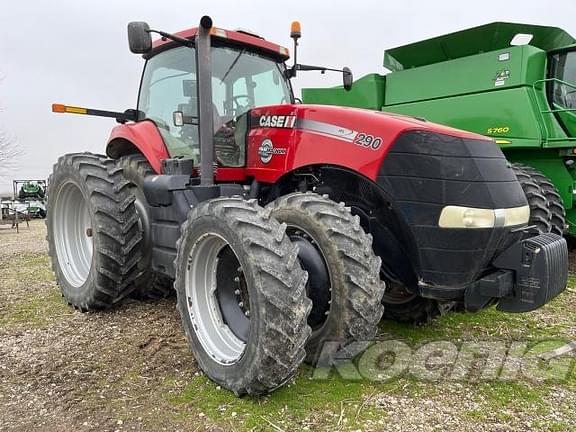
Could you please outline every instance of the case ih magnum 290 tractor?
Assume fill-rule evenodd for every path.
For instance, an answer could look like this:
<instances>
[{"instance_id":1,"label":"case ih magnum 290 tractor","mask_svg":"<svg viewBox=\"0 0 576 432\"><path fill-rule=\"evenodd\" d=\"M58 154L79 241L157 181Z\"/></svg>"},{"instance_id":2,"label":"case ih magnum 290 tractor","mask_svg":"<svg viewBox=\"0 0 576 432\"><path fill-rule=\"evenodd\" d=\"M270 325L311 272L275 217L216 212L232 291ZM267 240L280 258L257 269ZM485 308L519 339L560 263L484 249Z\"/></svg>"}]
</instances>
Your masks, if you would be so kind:
<instances>
[{"instance_id":1,"label":"case ih magnum 290 tractor","mask_svg":"<svg viewBox=\"0 0 576 432\"><path fill-rule=\"evenodd\" d=\"M104 309L118 303L129 294L158 295L174 286L183 326L198 363L210 378L239 395L267 393L287 381L304 359L313 364L356 355L375 334L383 312L382 299L386 286L393 286L407 316L433 315L440 305L461 302L471 312L495 304L501 311L522 312L540 307L566 288L567 252L565 240L554 234L534 235L528 225L529 211L522 189L499 148L488 138L411 118L358 109L295 104L289 80L299 70L326 70L330 69L296 64L287 69L288 51L257 36L213 27L210 17L202 17L199 27L174 35L150 29L145 23L131 23L128 28L130 49L146 58L137 109L116 113L54 104L53 111L115 117L121 124L113 129L104 156L82 153L64 155L55 165L48 191L48 242L54 270L66 300L80 310ZM346 87L351 85L351 72L342 70ZM295 45L300 34L298 26L292 26ZM150 33L159 33L163 39L152 43Z\"/></svg>"}]
</instances>

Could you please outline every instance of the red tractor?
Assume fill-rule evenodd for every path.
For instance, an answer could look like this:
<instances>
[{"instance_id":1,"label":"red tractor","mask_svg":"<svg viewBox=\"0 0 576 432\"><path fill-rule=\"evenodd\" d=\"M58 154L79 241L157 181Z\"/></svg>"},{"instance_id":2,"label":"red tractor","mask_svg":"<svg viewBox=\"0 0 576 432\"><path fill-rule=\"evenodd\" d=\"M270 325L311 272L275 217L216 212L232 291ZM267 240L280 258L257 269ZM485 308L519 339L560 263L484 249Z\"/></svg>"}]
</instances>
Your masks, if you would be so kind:
<instances>
[{"instance_id":1,"label":"red tractor","mask_svg":"<svg viewBox=\"0 0 576 432\"><path fill-rule=\"evenodd\" d=\"M268 393L290 379L304 359L313 364L354 356L374 337L385 306L397 317L415 320L430 317L457 301L472 312L494 304L502 311L519 312L540 308L565 288L567 277L567 250L565 240L555 234L533 235L525 196L501 150L488 138L408 117L358 109L297 104L289 81L300 70L335 70L297 64L287 68L288 50L250 33L216 28L205 15L198 27L175 34L150 29L146 23L131 23L128 27L130 50L146 58L137 107L120 113L54 104L53 111L113 117L121 124L113 129L104 156L84 152L61 156L51 177L48 194L48 239L53 268L64 296L70 304L82 311L109 308L133 293L143 296L164 296L175 288L181 321L198 364L210 378L239 395ZM352 75L346 67L342 72L346 89L352 85ZM301 29L295 24L291 33L296 48ZM163 36L152 44L151 33Z\"/></svg>"}]
</instances>

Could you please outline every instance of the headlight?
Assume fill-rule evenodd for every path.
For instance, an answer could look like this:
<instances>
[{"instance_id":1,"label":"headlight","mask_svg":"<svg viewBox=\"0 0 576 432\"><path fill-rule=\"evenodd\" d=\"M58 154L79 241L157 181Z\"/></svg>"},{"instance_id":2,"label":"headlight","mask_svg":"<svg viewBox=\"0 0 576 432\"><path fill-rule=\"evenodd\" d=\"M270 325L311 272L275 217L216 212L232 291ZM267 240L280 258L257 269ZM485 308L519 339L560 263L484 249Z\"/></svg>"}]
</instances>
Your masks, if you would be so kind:
<instances>
[{"instance_id":1,"label":"headlight","mask_svg":"<svg viewBox=\"0 0 576 432\"><path fill-rule=\"evenodd\" d=\"M456 206L445 206L442 210L439 220L439 226L443 228L491 228L496 227L522 225L528 222L530 214L529 206L525 206L505 209L485 209Z\"/></svg>"}]
</instances>

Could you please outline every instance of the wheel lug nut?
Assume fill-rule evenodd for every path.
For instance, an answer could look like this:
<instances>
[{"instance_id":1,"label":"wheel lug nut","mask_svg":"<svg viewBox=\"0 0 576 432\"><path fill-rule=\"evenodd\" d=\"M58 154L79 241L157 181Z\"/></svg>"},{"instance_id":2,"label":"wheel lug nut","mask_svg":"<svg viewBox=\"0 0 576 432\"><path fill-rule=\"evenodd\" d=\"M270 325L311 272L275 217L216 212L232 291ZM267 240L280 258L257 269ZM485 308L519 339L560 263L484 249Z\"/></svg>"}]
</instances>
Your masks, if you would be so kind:
<instances>
[{"instance_id":1,"label":"wheel lug nut","mask_svg":"<svg viewBox=\"0 0 576 432\"><path fill-rule=\"evenodd\" d=\"M241 309L244 305L243 302L239 302L238 305Z\"/></svg>"},{"instance_id":2,"label":"wheel lug nut","mask_svg":"<svg viewBox=\"0 0 576 432\"><path fill-rule=\"evenodd\" d=\"M234 282L238 283L239 281L239 277L237 276L235 277L234 278Z\"/></svg>"},{"instance_id":3,"label":"wheel lug nut","mask_svg":"<svg viewBox=\"0 0 576 432\"><path fill-rule=\"evenodd\" d=\"M250 316L250 311L249 310L245 312L245 316L248 317Z\"/></svg>"},{"instance_id":4,"label":"wheel lug nut","mask_svg":"<svg viewBox=\"0 0 576 432\"><path fill-rule=\"evenodd\" d=\"M87 227L86 232L87 237L91 237L93 236L93 232L92 228L88 228Z\"/></svg>"},{"instance_id":5,"label":"wheel lug nut","mask_svg":"<svg viewBox=\"0 0 576 432\"><path fill-rule=\"evenodd\" d=\"M237 288L234 292L235 295L240 295L240 290L238 289Z\"/></svg>"},{"instance_id":6,"label":"wheel lug nut","mask_svg":"<svg viewBox=\"0 0 576 432\"><path fill-rule=\"evenodd\" d=\"M240 273L242 272L242 267L241 266L237 268L237 272Z\"/></svg>"}]
</instances>

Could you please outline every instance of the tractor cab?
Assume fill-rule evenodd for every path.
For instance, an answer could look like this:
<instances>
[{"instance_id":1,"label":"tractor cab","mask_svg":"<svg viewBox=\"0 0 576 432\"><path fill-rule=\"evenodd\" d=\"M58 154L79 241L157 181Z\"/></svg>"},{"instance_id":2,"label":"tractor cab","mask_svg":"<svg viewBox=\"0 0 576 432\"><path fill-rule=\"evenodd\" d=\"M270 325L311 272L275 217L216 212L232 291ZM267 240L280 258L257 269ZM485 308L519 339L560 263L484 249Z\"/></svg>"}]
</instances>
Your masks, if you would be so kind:
<instances>
[{"instance_id":1,"label":"tractor cab","mask_svg":"<svg viewBox=\"0 0 576 432\"><path fill-rule=\"evenodd\" d=\"M273 53L261 48L263 40L249 34L219 30L211 49L212 64L211 83L212 96L211 105L216 162L223 167L240 167L245 165L245 141L247 126L247 112L256 106L275 105L293 103L293 95L287 76L287 68L284 62L287 58L287 50L279 46ZM172 43L172 47L168 44L160 44L153 49L147 59L142 79L138 104L138 120L151 120L156 124L171 158L192 158L196 164L201 161L199 130L197 57L195 46L182 46Z\"/></svg>"}]
</instances>

